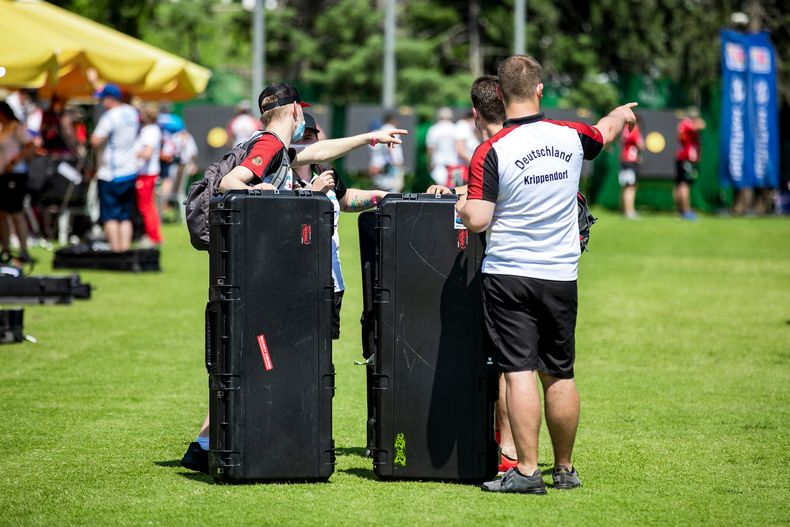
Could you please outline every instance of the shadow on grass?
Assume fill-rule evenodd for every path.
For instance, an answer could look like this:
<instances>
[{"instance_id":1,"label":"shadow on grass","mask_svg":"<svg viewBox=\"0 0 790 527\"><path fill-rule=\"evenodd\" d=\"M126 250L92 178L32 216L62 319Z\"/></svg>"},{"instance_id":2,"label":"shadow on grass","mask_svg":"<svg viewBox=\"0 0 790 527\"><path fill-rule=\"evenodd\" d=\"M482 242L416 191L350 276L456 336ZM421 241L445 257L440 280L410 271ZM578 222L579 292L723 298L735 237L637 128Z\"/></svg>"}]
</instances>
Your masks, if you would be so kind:
<instances>
[{"instance_id":1,"label":"shadow on grass","mask_svg":"<svg viewBox=\"0 0 790 527\"><path fill-rule=\"evenodd\" d=\"M170 460L154 461L154 464L160 467L171 468L180 468L178 475L190 480L197 482L209 484L214 484L213 478L205 474L189 470L182 467L181 464L180 459Z\"/></svg>"},{"instance_id":2,"label":"shadow on grass","mask_svg":"<svg viewBox=\"0 0 790 527\"><path fill-rule=\"evenodd\" d=\"M366 449L361 447L339 447L334 449L337 455L350 456L366 457Z\"/></svg>"},{"instance_id":3,"label":"shadow on grass","mask_svg":"<svg viewBox=\"0 0 790 527\"><path fill-rule=\"evenodd\" d=\"M173 459L175 460L157 461L153 462L158 466L163 467L177 467L181 466L180 464L180 460L178 459Z\"/></svg>"},{"instance_id":4,"label":"shadow on grass","mask_svg":"<svg viewBox=\"0 0 790 527\"><path fill-rule=\"evenodd\" d=\"M212 485L216 484L213 478L205 474L199 472L189 471L182 471L178 473L178 474L186 479L199 483L203 483Z\"/></svg>"},{"instance_id":5,"label":"shadow on grass","mask_svg":"<svg viewBox=\"0 0 790 527\"><path fill-rule=\"evenodd\" d=\"M351 468L347 469L343 469L338 472L349 474L356 477L372 481L380 481L374 474L372 469L360 468Z\"/></svg>"}]
</instances>

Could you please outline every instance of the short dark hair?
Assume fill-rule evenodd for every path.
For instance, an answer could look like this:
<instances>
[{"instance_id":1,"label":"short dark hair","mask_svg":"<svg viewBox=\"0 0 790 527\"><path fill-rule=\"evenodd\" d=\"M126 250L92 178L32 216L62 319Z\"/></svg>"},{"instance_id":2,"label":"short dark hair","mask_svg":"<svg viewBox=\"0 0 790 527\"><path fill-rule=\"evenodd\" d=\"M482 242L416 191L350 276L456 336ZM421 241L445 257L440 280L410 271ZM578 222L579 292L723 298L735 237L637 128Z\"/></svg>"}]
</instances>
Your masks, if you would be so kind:
<instances>
[{"instance_id":1,"label":"short dark hair","mask_svg":"<svg viewBox=\"0 0 790 527\"><path fill-rule=\"evenodd\" d=\"M490 75L484 75L479 77L473 82L470 93L471 95L472 105L484 120L489 123L495 124L499 124L504 122L506 118L504 104L497 94L498 80L496 76Z\"/></svg>"},{"instance_id":2,"label":"short dark hair","mask_svg":"<svg viewBox=\"0 0 790 527\"><path fill-rule=\"evenodd\" d=\"M498 73L500 86L503 97L506 103L512 99L521 100L530 98L535 95L537 87L541 79L542 69L537 60L530 56L524 55L513 55L501 63L498 69Z\"/></svg>"},{"instance_id":3,"label":"short dark hair","mask_svg":"<svg viewBox=\"0 0 790 527\"><path fill-rule=\"evenodd\" d=\"M12 121L19 121L16 115L9 104L5 101L0 101L0 112L7 120Z\"/></svg>"}]
</instances>

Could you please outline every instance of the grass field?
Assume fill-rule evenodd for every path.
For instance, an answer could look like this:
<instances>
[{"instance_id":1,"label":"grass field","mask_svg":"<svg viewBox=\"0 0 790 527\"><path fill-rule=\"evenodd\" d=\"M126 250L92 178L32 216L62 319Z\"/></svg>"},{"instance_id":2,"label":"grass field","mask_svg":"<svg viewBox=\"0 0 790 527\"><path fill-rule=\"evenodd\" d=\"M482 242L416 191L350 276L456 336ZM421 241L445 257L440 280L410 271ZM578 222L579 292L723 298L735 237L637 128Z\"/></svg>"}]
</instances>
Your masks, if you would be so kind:
<instances>
[{"instance_id":1,"label":"grass field","mask_svg":"<svg viewBox=\"0 0 790 527\"><path fill-rule=\"evenodd\" d=\"M0 347L0 524L7 525L502 525L691 525L790 524L790 479L786 473L790 455L790 220L701 218L697 223L683 223L664 215L630 222L600 210L601 219L593 229L591 251L582 257L576 373L582 399L582 419L574 458L585 487L566 492L550 490L547 496L489 495L472 486L434 483L386 483L375 480L369 459L363 458L365 401L364 370L352 364L360 355L358 323L361 307L355 217L345 216L341 225L343 261L348 286L343 308L342 338L334 351L338 388L334 403L334 438L339 449L336 470L328 484L224 486L180 467L178 462L206 412L207 384L203 363L203 311L207 287L207 257L190 249L183 229L167 227L162 274L80 273L95 286L93 299L68 306L27 306L25 330L40 341ZM542 467L548 468L552 456L545 426L541 436ZM38 272L50 272L51 256L40 250Z\"/></svg>"}]
</instances>

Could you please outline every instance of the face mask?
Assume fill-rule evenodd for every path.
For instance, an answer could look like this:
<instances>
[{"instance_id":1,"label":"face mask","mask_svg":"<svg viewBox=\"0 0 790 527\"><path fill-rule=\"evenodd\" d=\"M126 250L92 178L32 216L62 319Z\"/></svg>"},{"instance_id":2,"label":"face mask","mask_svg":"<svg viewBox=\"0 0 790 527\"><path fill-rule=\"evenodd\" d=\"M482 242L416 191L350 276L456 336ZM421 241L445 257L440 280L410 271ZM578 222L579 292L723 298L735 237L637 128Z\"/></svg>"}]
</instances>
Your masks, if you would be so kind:
<instances>
[{"instance_id":1,"label":"face mask","mask_svg":"<svg viewBox=\"0 0 790 527\"><path fill-rule=\"evenodd\" d=\"M296 142L300 140L303 137L305 129L306 124L304 120L300 122L299 122L296 129L293 134L291 140L292 142Z\"/></svg>"}]
</instances>

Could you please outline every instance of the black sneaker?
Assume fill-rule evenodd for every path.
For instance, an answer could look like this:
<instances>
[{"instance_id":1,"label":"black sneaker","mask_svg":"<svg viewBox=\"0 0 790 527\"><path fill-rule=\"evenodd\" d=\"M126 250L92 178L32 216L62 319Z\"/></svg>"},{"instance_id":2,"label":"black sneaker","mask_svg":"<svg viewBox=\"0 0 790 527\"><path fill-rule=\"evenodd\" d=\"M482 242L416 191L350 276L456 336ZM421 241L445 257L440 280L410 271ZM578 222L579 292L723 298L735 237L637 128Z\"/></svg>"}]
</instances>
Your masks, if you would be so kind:
<instances>
[{"instance_id":1,"label":"black sneaker","mask_svg":"<svg viewBox=\"0 0 790 527\"><path fill-rule=\"evenodd\" d=\"M182 466L188 469L203 473L208 475L209 471L208 464L208 451L204 450L197 442L191 442L181 461Z\"/></svg>"},{"instance_id":2,"label":"black sneaker","mask_svg":"<svg viewBox=\"0 0 790 527\"><path fill-rule=\"evenodd\" d=\"M546 488L540 471L536 470L531 476L525 476L518 472L516 468L510 468L501 479L486 482L481 485L482 490L490 492L520 493L529 494L537 494L541 495L546 494Z\"/></svg>"},{"instance_id":3,"label":"black sneaker","mask_svg":"<svg viewBox=\"0 0 790 527\"><path fill-rule=\"evenodd\" d=\"M554 468L553 473L553 479L554 487L558 489L571 489L579 487L582 485L578 474L574 467L569 468L566 466L561 465Z\"/></svg>"}]
</instances>

